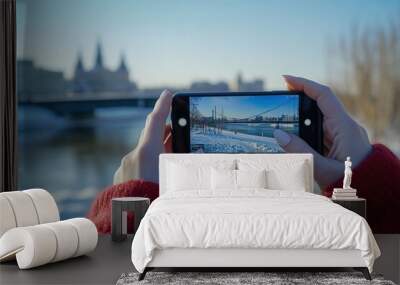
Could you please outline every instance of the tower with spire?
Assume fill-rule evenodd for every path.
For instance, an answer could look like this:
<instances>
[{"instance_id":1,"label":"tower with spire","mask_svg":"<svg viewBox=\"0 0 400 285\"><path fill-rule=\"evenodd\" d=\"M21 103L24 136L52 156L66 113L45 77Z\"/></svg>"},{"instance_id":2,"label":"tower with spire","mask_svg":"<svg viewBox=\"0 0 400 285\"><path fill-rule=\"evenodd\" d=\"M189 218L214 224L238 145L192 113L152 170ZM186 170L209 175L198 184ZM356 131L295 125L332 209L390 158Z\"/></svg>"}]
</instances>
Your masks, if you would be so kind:
<instances>
[{"instance_id":1,"label":"tower with spire","mask_svg":"<svg viewBox=\"0 0 400 285\"><path fill-rule=\"evenodd\" d=\"M84 92L85 90L85 82L84 78L85 74L85 69L83 64L82 55L82 54L79 50L78 55L78 57L76 63L74 73L74 91L79 92Z\"/></svg>"},{"instance_id":2,"label":"tower with spire","mask_svg":"<svg viewBox=\"0 0 400 285\"><path fill-rule=\"evenodd\" d=\"M118 68L114 70L107 68L104 64L102 46L99 40L96 45L95 55L93 68L89 70L85 70L82 58L82 53L78 52L74 75L72 82L73 86L73 91L77 93L107 93L120 94L118 96L124 96L137 90L137 85L129 79L129 73L124 54L121 52L120 62Z\"/></svg>"},{"instance_id":3,"label":"tower with spire","mask_svg":"<svg viewBox=\"0 0 400 285\"><path fill-rule=\"evenodd\" d=\"M102 47L100 41L97 42L96 50L95 67L93 68L98 69L102 69L103 67L103 62Z\"/></svg>"},{"instance_id":4,"label":"tower with spire","mask_svg":"<svg viewBox=\"0 0 400 285\"><path fill-rule=\"evenodd\" d=\"M128 71L125 61L125 56L122 52L120 58L120 63L118 68L117 71L121 73L128 73Z\"/></svg>"},{"instance_id":5,"label":"tower with spire","mask_svg":"<svg viewBox=\"0 0 400 285\"><path fill-rule=\"evenodd\" d=\"M78 56L75 67L75 73L76 75L79 74L83 73L85 71L84 68L82 57L82 53L80 52L78 52Z\"/></svg>"}]
</instances>

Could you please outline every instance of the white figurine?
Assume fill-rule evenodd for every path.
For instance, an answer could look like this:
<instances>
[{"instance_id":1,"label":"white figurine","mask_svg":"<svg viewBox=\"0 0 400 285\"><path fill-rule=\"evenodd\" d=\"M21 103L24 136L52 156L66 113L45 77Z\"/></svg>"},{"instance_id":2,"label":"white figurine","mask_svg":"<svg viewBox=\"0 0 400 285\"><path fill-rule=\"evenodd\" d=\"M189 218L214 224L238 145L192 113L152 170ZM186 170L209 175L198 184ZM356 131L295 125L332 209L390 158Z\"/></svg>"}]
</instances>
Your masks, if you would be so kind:
<instances>
[{"instance_id":1,"label":"white figurine","mask_svg":"<svg viewBox=\"0 0 400 285\"><path fill-rule=\"evenodd\" d=\"M343 188L344 189L352 189L351 186L352 172L352 168L351 170L352 163L349 156L346 160L344 163L345 167L344 173Z\"/></svg>"}]
</instances>

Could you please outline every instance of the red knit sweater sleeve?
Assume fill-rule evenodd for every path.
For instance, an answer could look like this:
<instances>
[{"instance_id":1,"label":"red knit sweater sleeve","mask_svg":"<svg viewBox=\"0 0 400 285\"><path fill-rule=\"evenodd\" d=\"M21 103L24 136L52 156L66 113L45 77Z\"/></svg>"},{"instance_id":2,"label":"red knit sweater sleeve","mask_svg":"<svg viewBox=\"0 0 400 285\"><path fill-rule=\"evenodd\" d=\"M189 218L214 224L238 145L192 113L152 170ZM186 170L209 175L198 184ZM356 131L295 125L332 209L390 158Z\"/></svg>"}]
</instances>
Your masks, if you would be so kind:
<instances>
[{"instance_id":1,"label":"red knit sweater sleeve","mask_svg":"<svg viewBox=\"0 0 400 285\"><path fill-rule=\"evenodd\" d=\"M152 201L159 196L159 189L158 184L151 182L140 180L131 180L124 183L111 186L98 194L91 207L87 217L94 222L100 234L101 233L111 233L111 200L115 197L147 197ZM128 232L131 233L133 229L133 214L129 213L128 216Z\"/></svg>"},{"instance_id":2,"label":"red knit sweater sleeve","mask_svg":"<svg viewBox=\"0 0 400 285\"><path fill-rule=\"evenodd\" d=\"M400 233L400 161L386 146L379 144L373 145L372 151L365 160L360 163L353 171L352 180L352 187L357 189L358 196L367 199L367 220L371 228L374 233ZM331 197L333 189L342 187L342 178L322 191L325 196Z\"/></svg>"}]
</instances>

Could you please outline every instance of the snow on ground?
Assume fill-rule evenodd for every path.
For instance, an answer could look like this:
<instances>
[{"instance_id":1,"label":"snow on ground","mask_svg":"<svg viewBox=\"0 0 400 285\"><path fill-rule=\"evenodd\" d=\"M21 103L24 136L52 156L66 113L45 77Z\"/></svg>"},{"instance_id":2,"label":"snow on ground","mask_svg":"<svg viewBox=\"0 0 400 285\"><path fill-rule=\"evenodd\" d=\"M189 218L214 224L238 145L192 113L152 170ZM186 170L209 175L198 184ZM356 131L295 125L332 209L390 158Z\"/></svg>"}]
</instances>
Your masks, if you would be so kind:
<instances>
[{"instance_id":1,"label":"snow on ground","mask_svg":"<svg viewBox=\"0 0 400 285\"><path fill-rule=\"evenodd\" d=\"M191 141L192 147L195 145L203 145L203 152L226 152L230 153L241 152L248 152L252 153L265 152L283 152L282 148L278 144L274 138L251 135L225 130L220 130L218 131L214 128L209 128L204 133L202 129L195 128L191 132ZM194 147L192 151L195 151Z\"/></svg>"}]
</instances>

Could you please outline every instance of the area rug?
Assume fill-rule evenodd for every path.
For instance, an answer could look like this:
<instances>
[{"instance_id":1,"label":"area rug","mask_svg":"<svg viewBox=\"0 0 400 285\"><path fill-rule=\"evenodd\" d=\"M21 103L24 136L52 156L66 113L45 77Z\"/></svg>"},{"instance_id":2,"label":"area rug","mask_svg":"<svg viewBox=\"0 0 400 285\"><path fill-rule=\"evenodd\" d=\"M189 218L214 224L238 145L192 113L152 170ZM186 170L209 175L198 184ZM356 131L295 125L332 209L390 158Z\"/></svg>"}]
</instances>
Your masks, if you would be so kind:
<instances>
[{"instance_id":1,"label":"area rug","mask_svg":"<svg viewBox=\"0 0 400 285\"><path fill-rule=\"evenodd\" d=\"M366 280L360 272L148 272L144 280L138 281L139 273L130 273L122 274L116 285L128 285L141 284L139 285L152 284L162 285L165 284L179 285L188 284L211 284L215 285L250 284L284 285L301 284L325 284L330 285L363 284L396 285L392 281L384 280L382 276L378 275L372 275L373 281Z\"/></svg>"}]
</instances>

